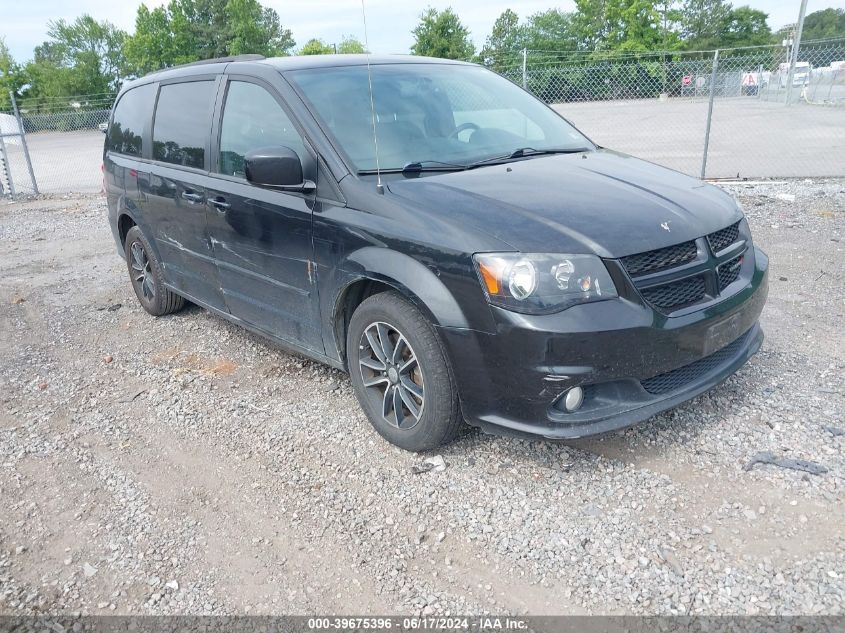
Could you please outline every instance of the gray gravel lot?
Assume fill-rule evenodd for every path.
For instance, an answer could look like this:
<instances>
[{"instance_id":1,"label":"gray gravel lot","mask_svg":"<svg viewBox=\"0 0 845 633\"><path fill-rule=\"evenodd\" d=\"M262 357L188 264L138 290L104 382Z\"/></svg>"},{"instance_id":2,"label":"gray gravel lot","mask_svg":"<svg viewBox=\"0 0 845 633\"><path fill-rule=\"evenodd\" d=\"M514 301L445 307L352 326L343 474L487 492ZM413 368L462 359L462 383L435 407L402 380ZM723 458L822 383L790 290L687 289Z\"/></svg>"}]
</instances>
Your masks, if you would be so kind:
<instances>
[{"instance_id":1,"label":"gray gravel lot","mask_svg":"<svg viewBox=\"0 0 845 633\"><path fill-rule=\"evenodd\" d=\"M624 433L564 444L496 438L473 432L440 451L447 469L412 475L411 467L434 455L413 455L388 445L372 431L356 403L344 374L285 352L198 308L155 320L138 306L107 228L105 205L100 197L57 197L0 205L0 613L371 613L842 614L845 610L845 429L845 180L732 187L743 203L758 243L771 255L771 291L762 321L768 337L762 351L741 372L710 393ZM816 476L765 464L743 468L760 451L817 462L829 470Z\"/></svg>"}]
</instances>

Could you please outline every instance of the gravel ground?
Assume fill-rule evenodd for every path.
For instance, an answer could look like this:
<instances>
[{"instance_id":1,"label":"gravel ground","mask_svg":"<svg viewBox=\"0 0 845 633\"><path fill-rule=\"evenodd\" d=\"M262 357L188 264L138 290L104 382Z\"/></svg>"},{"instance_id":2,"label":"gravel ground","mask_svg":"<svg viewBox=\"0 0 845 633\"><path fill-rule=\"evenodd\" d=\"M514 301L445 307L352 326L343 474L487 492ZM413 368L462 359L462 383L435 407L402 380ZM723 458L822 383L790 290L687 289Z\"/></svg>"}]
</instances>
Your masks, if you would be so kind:
<instances>
[{"instance_id":1,"label":"gravel ground","mask_svg":"<svg viewBox=\"0 0 845 633\"><path fill-rule=\"evenodd\" d=\"M157 320L145 314L135 299L107 227L105 205L100 197L43 198L0 205L0 614L88 613L201 614L283 613L742 614L840 614L845 612L845 334L845 181L728 186L744 205L757 241L771 256L771 292L762 320L768 338L762 351L738 374L710 393L624 433L564 444L496 438L473 432L435 454L413 455L388 445L372 431L356 404L346 375L283 351L196 307ZM744 468L759 451L817 462L829 470L821 476L765 464ZM447 468L413 475L412 467L439 453Z\"/></svg>"}]
</instances>

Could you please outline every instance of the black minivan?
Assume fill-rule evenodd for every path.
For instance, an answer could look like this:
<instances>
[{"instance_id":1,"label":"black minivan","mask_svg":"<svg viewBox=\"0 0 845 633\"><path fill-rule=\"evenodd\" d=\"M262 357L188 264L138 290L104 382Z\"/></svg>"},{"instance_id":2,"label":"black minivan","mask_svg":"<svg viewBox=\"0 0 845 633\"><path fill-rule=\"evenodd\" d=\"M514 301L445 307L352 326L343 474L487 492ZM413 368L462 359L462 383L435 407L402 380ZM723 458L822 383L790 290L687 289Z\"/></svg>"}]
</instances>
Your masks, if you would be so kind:
<instances>
[{"instance_id":1,"label":"black minivan","mask_svg":"<svg viewBox=\"0 0 845 633\"><path fill-rule=\"evenodd\" d=\"M760 347L763 337L758 321L767 293L767 256L755 246L738 202L718 188L671 170L595 145L551 108L499 75L474 64L418 57L341 55L266 59L249 56L212 60L154 73L124 86L113 110L105 144L104 168L111 228L140 303L153 316L178 311L188 300L300 353L348 372L358 400L378 433L409 451L428 449L453 439L465 422L489 432L565 439L600 433L634 424L710 389L741 367Z\"/></svg>"}]
</instances>

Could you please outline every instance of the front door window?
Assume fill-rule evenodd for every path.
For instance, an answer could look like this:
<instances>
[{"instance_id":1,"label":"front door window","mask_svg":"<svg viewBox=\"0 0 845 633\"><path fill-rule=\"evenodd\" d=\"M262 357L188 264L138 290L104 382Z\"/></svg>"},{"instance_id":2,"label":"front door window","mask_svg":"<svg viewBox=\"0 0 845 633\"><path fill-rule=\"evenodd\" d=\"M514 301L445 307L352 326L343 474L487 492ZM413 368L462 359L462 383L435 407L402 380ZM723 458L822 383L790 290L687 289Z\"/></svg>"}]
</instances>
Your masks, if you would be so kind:
<instances>
[{"instance_id":1,"label":"front door window","mask_svg":"<svg viewBox=\"0 0 845 633\"><path fill-rule=\"evenodd\" d=\"M239 81L232 81L229 85L222 119L218 173L244 177L244 157L248 152L265 147L282 145L291 148L303 159L305 153L304 144L299 134L283 109L267 90L255 84Z\"/></svg>"}]
</instances>

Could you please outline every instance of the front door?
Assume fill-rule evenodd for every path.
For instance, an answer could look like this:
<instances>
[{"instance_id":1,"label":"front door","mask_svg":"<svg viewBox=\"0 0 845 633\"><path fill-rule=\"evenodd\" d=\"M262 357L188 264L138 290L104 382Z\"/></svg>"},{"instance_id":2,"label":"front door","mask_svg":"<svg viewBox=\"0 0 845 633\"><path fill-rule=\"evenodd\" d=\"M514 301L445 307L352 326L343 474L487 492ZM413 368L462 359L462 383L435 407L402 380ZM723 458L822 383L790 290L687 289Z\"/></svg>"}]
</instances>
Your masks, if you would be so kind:
<instances>
[{"instance_id":1,"label":"front door","mask_svg":"<svg viewBox=\"0 0 845 633\"><path fill-rule=\"evenodd\" d=\"M252 185L245 180L244 157L249 151L263 147L283 145L295 150L303 161L303 168L307 178L315 179L314 161L301 136L270 87L239 79L228 81L219 128L219 146L206 193L209 232L225 301L232 314L255 327L308 350L323 352L316 281L313 274L311 234L313 195L283 192Z\"/></svg>"}]
</instances>

